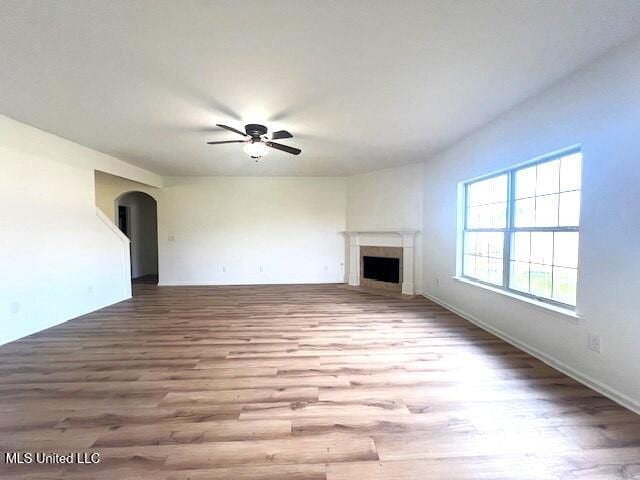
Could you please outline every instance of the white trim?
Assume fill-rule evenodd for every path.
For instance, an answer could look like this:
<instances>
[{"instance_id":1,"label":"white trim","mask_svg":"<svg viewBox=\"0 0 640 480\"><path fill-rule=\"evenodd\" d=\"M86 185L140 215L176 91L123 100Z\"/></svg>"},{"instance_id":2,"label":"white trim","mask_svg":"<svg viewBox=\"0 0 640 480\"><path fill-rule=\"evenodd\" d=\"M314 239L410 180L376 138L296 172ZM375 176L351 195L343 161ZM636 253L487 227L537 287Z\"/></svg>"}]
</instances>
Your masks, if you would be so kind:
<instances>
[{"instance_id":1,"label":"white trim","mask_svg":"<svg viewBox=\"0 0 640 480\"><path fill-rule=\"evenodd\" d=\"M324 284L333 285L344 285L344 282L336 281L301 281L293 282L289 281L283 282L275 282L273 281L261 283L256 283L255 281L249 282L232 282L216 281L194 282L163 282L158 282L158 286L255 286L278 285L320 285Z\"/></svg>"},{"instance_id":2,"label":"white trim","mask_svg":"<svg viewBox=\"0 0 640 480\"><path fill-rule=\"evenodd\" d=\"M415 294L414 283L412 282L403 282L401 286L401 288L402 294L409 295L413 295Z\"/></svg>"},{"instance_id":3,"label":"white trim","mask_svg":"<svg viewBox=\"0 0 640 480\"><path fill-rule=\"evenodd\" d=\"M574 310L563 308L559 306L516 293L512 291L499 288L495 288L483 283L474 281L466 277L454 276L452 278L457 281L503 295L516 300L521 301L536 307L562 315L574 320L579 320L583 317Z\"/></svg>"},{"instance_id":4,"label":"white trim","mask_svg":"<svg viewBox=\"0 0 640 480\"><path fill-rule=\"evenodd\" d=\"M389 233L401 235L401 236L406 235L414 235L421 232L418 230L407 229L393 230L386 230L382 229L380 230L349 230L341 232L347 234L356 234L360 233L367 234L378 234L376 233L385 234L389 234Z\"/></svg>"},{"instance_id":5,"label":"white trim","mask_svg":"<svg viewBox=\"0 0 640 480\"><path fill-rule=\"evenodd\" d=\"M589 376L578 371L555 358L525 343L520 341L508 334L465 312L437 297L423 292L422 296L431 301L436 303L482 329L536 358L595 391L610 399L635 413L640 415L640 401L636 400L621 392Z\"/></svg>"}]
</instances>

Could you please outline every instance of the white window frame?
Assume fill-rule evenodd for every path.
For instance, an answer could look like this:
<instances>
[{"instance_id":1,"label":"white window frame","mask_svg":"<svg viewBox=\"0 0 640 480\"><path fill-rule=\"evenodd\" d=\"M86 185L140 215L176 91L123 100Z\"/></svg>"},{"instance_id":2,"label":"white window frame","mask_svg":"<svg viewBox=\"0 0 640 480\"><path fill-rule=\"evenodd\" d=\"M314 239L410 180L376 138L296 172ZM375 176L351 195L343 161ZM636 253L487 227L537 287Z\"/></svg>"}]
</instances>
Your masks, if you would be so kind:
<instances>
[{"instance_id":1,"label":"white window frame","mask_svg":"<svg viewBox=\"0 0 640 480\"><path fill-rule=\"evenodd\" d=\"M516 165L512 167L461 182L460 208L461 220L459 229L458 252L458 277L474 283L479 283L493 289L503 290L509 294L523 297L564 309L575 311L577 306L538 296L508 287L510 283L511 238L513 233L518 232L580 232L581 217L578 226L534 227L514 227L515 185L515 176L517 171L564 157L576 153L582 153L581 145L575 145L570 147L541 156ZM507 199L506 224L505 228L467 228L468 185L504 175L507 175ZM503 254L503 285L498 285L465 275L464 270L464 255L465 249L464 242L465 232L502 232L504 237ZM582 198L582 184L580 190L580 198ZM582 154L582 164L585 158ZM578 278L580 269L578 264ZM580 257L578 252L578 263Z\"/></svg>"}]
</instances>

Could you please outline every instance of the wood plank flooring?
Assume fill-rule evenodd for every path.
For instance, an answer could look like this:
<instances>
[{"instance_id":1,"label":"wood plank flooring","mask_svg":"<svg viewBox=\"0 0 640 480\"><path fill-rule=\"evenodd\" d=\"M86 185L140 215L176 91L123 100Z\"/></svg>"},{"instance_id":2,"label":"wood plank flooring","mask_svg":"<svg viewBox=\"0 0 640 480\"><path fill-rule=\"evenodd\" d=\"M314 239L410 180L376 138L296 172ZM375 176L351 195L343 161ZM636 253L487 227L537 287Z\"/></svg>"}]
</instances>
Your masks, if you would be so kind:
<instances>
[{"instance_id":1,"label":"wood plank flooring","mask_svg":"<svg viewBox=\"0 0 640 480\"><path fill-rule=\"evenodd\" d=\"M344 480L521 479L640 479L640 417L423 298L407 300L355 291L339 285L243 286L231 287L163 287L137 283L134 298L0 347L0 451L99 452L102 461L94 465L0 465L0 478L5 479Z\"/></svg>"}]
</instances>

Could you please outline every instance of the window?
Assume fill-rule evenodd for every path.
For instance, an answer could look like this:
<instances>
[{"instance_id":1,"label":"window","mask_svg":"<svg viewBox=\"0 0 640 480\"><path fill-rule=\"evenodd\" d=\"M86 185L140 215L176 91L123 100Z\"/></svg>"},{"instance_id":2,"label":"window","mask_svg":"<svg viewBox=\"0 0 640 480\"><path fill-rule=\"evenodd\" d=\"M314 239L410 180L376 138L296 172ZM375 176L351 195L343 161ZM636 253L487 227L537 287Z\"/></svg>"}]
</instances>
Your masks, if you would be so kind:
<instances>
[{"instance_id":1,"label":"window","mask_svg":"<svg viewBox=\"0 0 640 480\"><path fill-rule=\"evenodd\" d=\"M558 155L464 184L464 228L462 242L462 276L549 302L572 306L576 304L581 176L582 155L578 149Z\"/></svg>"}]
</instances>

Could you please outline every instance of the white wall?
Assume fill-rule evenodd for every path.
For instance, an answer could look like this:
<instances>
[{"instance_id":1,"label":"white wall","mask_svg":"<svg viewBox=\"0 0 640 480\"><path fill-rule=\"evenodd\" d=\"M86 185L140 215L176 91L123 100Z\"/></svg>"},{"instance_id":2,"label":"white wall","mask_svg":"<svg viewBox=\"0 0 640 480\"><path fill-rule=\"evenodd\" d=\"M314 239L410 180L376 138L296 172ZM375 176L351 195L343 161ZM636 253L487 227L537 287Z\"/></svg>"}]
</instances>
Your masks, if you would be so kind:
<instances>
[{"instance_id":1,"label":"white wall","mask_svg":"<svg viewBox=\"0 0 640 480\"><path fill-rule=\"evenodd\" d=\"M187 177L165 179L166 183L160 194L159 206L160 284L249 284L342 282L344 278L344 246L346 183L344 178L300 177Z\"/></svg>"},{"instance_id":2,"label":"white wall","mask_svg":"<svg viewBox=\"0 0 640 480\"><path fill-rule=\"evenodd\" d=\"M117 199L127 192L133 192L137 191L146 193L157 200L159 193L159 188L124 178L99 171L95 171L95 204L117 225L117 218L115 206Z\"/></svg>"},{"instance_id":3,"label":"white wall","mask_svg":"<svg viewBox=\"0 0 640 480\"><path fill-rule=\"evenodd\" d=\"M138 278L147 275L158 274L158 243L157 210L156 201L147 194L140 192L131 192L120 197L117 204L129 208L129 221L128 230L131 252L131 278Z\"/></svg>"},{"instance_id":4,"label":"white wall","mask_svg":"<svg viewBox=\"0 0 640 480\"><path fill-rule=\"evenodd\" d=\"M423 164L419 163L395 168L391 168L353 176L347 178L347 207L346 221L348 230L422 230L423 214ZM418 234L416 238L415 255L415 289L417 293L422 293L422 234Z\"/></svg>"},{"instance_id":5,"label":"white wall","mask_svg":"<svg viewBox=\"0 0 640 480\"><path fill-rule=\"evenodd\" d=\"M160 178L151 173L0 115L0 243L0 343L8 342L126 298L130 297L130 284L128 280L128 244L97 215L94 199L94 167L160 185Z\"/></svg>"},{"instance_id":6,"label":"white wall","mask_svg":"<svg viewBox=\"0 0 640 480\"><path fill-rule=\"evenodd\" d=\"M517 342L542 357L630 406L640 409L640 244L640 143L638 133L640 122L640 41L636 41L616 51L539 96L525 103L446 151L425 162L424 181L424 288L426 294L447 304ZM577 311L584 317L577 321L453 279L456 262L456 199L458 182L510 166L542 154L575 144L582 144L584 159ZM602 353L597 355L586 348L588 332L601 335Z\"/></svg>"}]
</instances>

